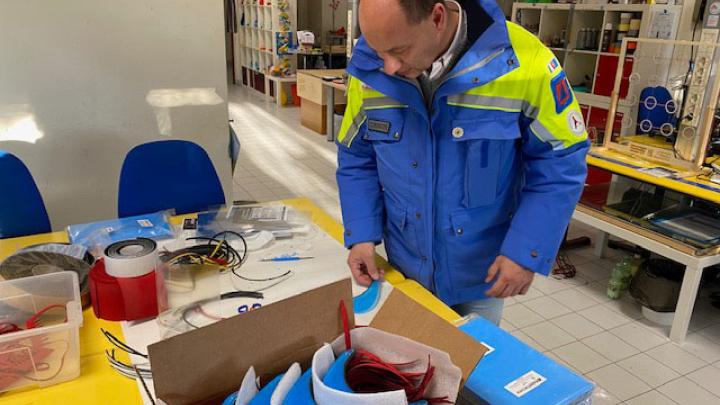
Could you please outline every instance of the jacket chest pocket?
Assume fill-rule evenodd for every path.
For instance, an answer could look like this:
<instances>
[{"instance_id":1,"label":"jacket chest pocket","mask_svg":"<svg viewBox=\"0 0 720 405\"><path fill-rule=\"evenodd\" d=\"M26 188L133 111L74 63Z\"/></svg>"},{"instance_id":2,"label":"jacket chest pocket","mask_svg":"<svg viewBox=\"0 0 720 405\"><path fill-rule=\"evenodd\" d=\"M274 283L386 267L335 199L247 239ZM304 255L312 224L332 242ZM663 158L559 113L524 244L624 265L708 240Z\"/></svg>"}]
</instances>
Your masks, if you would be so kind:
<instances>
[{"instance_id":1,"label":"jacket chest pocket","mask_svg":"<svg viewBox=\"0 0 720 405\"><path fill-rule=\"evenodd\" d=\"M405 122L405 108L385 108L381 109L366 110L366 131L363 135L363 139L371 143L375 152L378 168L378 173L383 183L389 186L398 181L404 182L406 174L404 162L408 159L407 140L403 133Z\"/></svg>"},{"instance_id":2,"label":"jacket chest pocket","mask_svg":"<svg viewBox=\"0 0 720 405\"><path fill-rule=\"evenodd\" d=\"M463 206L467 208L474 208L492 204L502 192L502 181L508 174L503 172L505 167L509 167L505 163L514 156L515 142L520 136L519 124L515 115L506 116L500 112L497 117L483 117L479 119L465 120L456 120L452 121L451 136L465 158L463 167L464 179Z\"/></svg>"}]
</instances>

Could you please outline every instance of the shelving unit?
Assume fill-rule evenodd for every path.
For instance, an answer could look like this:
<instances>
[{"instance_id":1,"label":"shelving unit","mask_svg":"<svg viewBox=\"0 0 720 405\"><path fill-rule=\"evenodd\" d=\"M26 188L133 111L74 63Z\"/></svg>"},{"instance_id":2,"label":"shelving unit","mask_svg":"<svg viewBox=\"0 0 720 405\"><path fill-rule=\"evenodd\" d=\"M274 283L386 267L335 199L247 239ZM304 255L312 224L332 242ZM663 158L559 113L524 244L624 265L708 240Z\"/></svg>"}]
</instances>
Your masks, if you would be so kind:
<instances>
[{"instance_id":1,"label":"shelving unit","mask_svg":"<svg viewBox=\"0 0 720 405\"><path fill-rule=\"evenodd\" d=\"M604 130L610 102L610 94L613 86L619 60L618 53L602 51L602 47L605 25L610 22L617 31L621 13L633 13L633 19L640 19L639 37L657 37L659 30L669 29L669 39L677 38L682 5L614 4L568 4L546 3L514 3L512 14L512 21L518 23L539 37L555 54L563 67L581 105L590 136L594 138ZM621 88L621 101L615 119L621 135L635 131L627 117L637 116L637 101L644 84L650 83L649 77L668 73L657 71L657 66L641 66L634 64L634 55L628 55L624 61L624 78ZM597 30L597 40L590 49L578 46L578 36L583 28ZM644 45L636 50L636 54L654 52L650 45ZM630 87L630 75L637 73L634 77L643 77L644 83L634 83Z\"/></svg>"},{"instance_id":2,"label":"shelving unit","mask_svg":"<svg viewBox=\"0 0 720 405\"><path fill-rule=\"evenodd\" d=\"M295 42L295 33L297 29L297 0L235 0L238 12L238 32L235 39L236 47L236 65L239 71L235 74L243 84L274 98L280 103L282 83L290 83L294 81L297 64L296 56L286 52L279 46L279 37L289 37L291 44ZM270 76L269 71L272 66L278 66L285 62L290 65L290 75L283 77Z\"/></svg>"}]
</instances>

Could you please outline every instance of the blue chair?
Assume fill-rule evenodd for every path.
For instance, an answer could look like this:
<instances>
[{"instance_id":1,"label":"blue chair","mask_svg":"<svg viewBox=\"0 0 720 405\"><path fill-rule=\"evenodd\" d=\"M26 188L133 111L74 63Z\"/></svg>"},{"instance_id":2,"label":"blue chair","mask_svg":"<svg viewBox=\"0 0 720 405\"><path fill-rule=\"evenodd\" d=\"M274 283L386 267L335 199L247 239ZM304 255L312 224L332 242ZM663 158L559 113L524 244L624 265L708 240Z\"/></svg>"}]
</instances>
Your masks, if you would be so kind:
<instances>
[{"instance_id":1,"label":"blue chair","mask_svg":"<svg viewBox=\"0 0 720 405\"><path fill-rule=\"evenodd\" d=\"M25 165L15 156L0 149L0 199L0 239L50 232L51 226L43 200L31 174Z\"/></svg>"},{"instance_id":2,"label":"blue chair","mask_svg":"<svg viewBox=\"0 0 720 405\"><path fill-rule=\"evenodd\" d=\"M165 140L142 144L132 149L127 155L123 165L120 177L118 207L118 217L135 216L168 209L175 209L176 215L207 210L212 207L225 204L224 191L211 161L205 150L193 142L177 140Z\"/></svg>"}]
</instances>

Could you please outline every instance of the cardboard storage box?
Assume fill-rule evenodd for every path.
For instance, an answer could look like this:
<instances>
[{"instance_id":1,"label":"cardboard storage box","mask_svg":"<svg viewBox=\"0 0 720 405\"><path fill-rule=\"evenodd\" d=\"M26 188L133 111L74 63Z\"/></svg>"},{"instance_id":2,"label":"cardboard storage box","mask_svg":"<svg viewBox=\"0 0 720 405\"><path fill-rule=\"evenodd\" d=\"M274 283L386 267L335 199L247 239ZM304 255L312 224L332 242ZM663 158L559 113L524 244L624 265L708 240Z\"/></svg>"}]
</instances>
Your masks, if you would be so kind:
<instances>
[{"instance_id":1,"label":"cardboard storage box","mask_svg":"<svg viewBox=\"0 0 720 405\"><path fill-rule=\"evenodd\" d=\"M350 279L346 279L260 308L154 344L148 347L156 396L170 405L199 404L218 404L230 393L237 390L247 370L253 366L263 381L284 372L294 362L300 363L304 371L308 367L315 351L327 342L331 342L344 332L338 306L341 300L345 302L352 324L352 291ZM405 337L449 353L454 364L462 370L464 382L487 350L482 344L426 309L399 290L394 289L369 326Z\"/></svg>"},{"instance_id":2,"label":"cardboard storage box","mask_svg":"<svg viewBox=\"0 0 720 405\"><path fill-rule=\"evenodd\" d=\"M327 130L327 120L326 122L327 112L326 107L309 101L306 99L302 99L300 110L301 124L305 127L311 129L320 134L325 135ZM336 114L342 115L344 112L345 105L340 105L336 104L334 108ZM339 130L339 125L336 125L335 131Z\"/></svg>"},{"instance_id":3,"label":"cardboard storage box","mask_svg":"<svg viewBox=\"0 0 720 405\"><path fill-rule=\"evenodd\" d=\"M326 108L327 103L326 86L323 86L322 76L342 76L345 71L341 69L320 70L299 70L297 76L297 93L301 100L300 112L302 125L322 135L326 134L326 121L327 117ZM342 91L335 89L334 100L336 114L340 114L344 111L345 99L345 95Z\"/></svg>"},{"instance_id":4,"label":"cardboard storage box","mask_svg":"<svg viewBox=\"0 0 720 405\"><path fill-rule=\"evenodd\" d=\"M327 126L326 123L326 107L308 100L309 99L302 99L300 109L301 125L320 134L325 134Z\"/></svg>"},{"instance_id":5,"label":"cardboard storage box","mask_svg":"<svg viewBox=\"0 0 720 405\"><path fill-rule=\"evenodd\" d=\"M298 70L297 75L297 93L299 97L303 99L302 104L307 101L324 106L328 103L324 87L322 83L322 77L327 76L332 76L341 77L344 73L344 69L317 69L315 70ZM336 89L334 97L335 99L335 104L344 104L344 93Z\"/></svg>"}]
</instances>

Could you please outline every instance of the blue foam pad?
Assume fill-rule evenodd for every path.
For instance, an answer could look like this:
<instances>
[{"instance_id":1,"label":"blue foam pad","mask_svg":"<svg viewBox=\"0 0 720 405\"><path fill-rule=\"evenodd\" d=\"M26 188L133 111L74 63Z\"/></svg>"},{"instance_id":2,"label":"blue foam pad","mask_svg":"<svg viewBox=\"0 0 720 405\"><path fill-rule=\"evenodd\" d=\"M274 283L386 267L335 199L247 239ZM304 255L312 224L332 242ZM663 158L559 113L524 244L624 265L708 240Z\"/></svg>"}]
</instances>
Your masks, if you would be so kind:
<instances>
[{"instance_id":1,"label":"blue foam pad","mask_svg":"<svg viewBox=\"0 0 720 405\"><path fill-rule=\"evenodd\" d=\"M277 386L281 380L284 374L284 373L277 376L266 385L262 388L248 404L249 405L270 405L270 401L273 393Z\"/></svg>"},{"instance_id":2,"label":"blue foam pad","mask_svg":"<svg viewBox=\"0 0 720 405\"><path fill-rule=\"evenodd\" d=\"M237 401L238 392L236 391L229 395L222 403L222 405L235 405L236 399Z\"/></svg>"},{"instance_id":3,"label":"blue foam pad","mask_svg":"<svg viewBox=\"0 0 720 405\"><path fill-rule=\"evenodd\" d=\"M519 404L570 405L580 403L590 396L594 388L592 383L537 351L483 318L475 318L459 328L466 333L490 348L490 350L478 364L467 380L465 387L489 404ZM514 394L506 387L513 388L519 395ZM527 383L521 383L520 379Z\"/></svg>"},{"instance_id":4,"label":"blue foam pad","mask_svg":"<svg viewBox=\"0 0 720 405\"><path fill-rule=\"evenodd\" d=\"M310 368L303 373L290 390L283 402L283 405L315 405L315 403L312 392L312 369Z\"/></svg>"},{"instance_id":5,"label":"blue foam pad","mask_svg":"<svg viewBox=\"0 0 720 405\"><path fill-rule=\"evenodd\" d=\"M347 383L345 375L346 364L354 352L352 349L344 352L338 356L327 372L322 381L329 387L344 392L353 392Z\"/></svg>"}]
</instances>

